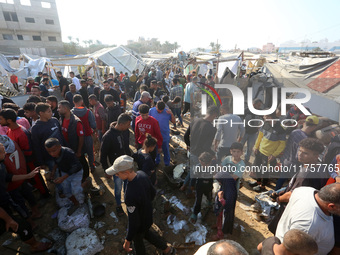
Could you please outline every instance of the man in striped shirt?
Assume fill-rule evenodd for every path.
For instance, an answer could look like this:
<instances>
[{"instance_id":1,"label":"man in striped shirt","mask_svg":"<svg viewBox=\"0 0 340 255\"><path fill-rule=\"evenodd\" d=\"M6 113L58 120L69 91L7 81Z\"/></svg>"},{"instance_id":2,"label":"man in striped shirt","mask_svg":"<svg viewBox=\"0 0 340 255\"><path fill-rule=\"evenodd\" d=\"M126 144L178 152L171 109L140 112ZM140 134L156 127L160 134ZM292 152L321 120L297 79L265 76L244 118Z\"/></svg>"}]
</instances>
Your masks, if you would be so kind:
<instances>
[{"instance_id":1,"label":"man in striped shirt","mask_svg":"<svg viewBox=\"0 0 340 255\"><path fill-rule=\"evenodd\" d=\"M171 88L170 95L170 99L173 100L177 96L179 96L182 100L178 103L173 104L173 106L172 110L174 115L178 117L181 125L183 128L183 123L181 115L181 108L184 92L182 86L180 86L179 81L177 78L174 78L173 81L173 87Z\"/></svg>"}]
</instances>

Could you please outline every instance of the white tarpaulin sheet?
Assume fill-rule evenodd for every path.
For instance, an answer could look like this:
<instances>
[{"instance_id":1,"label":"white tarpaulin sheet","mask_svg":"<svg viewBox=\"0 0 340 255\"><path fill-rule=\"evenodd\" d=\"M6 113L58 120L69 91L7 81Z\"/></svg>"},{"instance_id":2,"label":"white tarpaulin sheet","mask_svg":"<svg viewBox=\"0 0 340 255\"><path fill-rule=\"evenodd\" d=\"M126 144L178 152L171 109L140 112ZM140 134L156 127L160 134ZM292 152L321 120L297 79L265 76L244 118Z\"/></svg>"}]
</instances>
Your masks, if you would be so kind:
<instances>
[{"instance_id":1,"label":"white tarpaulin sheet","mask_svg":"<svg viewBox=\"0 0 340 255\"><path fill-rule=\"evenodd\" d=\"M222 78L223 75L226 68L228 67L230 71L231 70L235 75L237 74L237 70L239 61L237 60L238 61L233 61L223 62L219 63L218 72L218 78Z\"/></svg>"}]
</instances>

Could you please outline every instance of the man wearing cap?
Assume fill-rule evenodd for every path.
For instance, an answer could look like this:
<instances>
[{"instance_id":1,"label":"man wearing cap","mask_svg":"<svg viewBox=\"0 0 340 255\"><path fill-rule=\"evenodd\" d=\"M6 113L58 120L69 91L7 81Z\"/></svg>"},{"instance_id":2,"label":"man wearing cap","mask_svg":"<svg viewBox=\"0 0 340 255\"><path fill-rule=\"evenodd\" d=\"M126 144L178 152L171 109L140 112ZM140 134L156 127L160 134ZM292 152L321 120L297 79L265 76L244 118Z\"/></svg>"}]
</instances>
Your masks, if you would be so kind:
<instances>
[{"instance_id":1,"label":"man wearing cap","mask_svg":"<svg viewBox=\"0 0 340 255\"><path fill-rule=\"evenodd\" d=\"M141 95L140 99L133 104L132 115L132 129L135 130L135 122L136 118L140 115L139 112L139 106L143 104L147 104L152 98L149 92L145 91L144 90L141 94Z\"/></svg>"},{"instance_id":2,"label":"man wearing cap","mask_svg":"<svg viewBox=\"0 0 340 255\"><path fill-rule=\"evenodd\" d=\"M319 120L317 116L313 115L306 117L306 120L301 129L296 129L292 131L286 143L286 146L284 150L283 155L280 159L281 163L282 161L283 166L287 167L298 166L298 156L297 154L300 141L311 136L311 134L316 130L318 123L319 125ZM290 176L289 173L282 173L286 176L278 179L275 190L279 190L282 186L286 180L287 178L292 177L293 173Z\"/></svg>"},{"instance_id":3,"label":"man wearing cap","mask_svg":"<svg viewBox=\"0 0 340 255\"><path fill-rule=\"evenodd\" d=\"M69 92L69 84L68 80L64 77L63 76L61 71L58 71L56 74L57 77L59 81L59 86L62 97L65 98L65 95L68 90Z\"/></svg>"},{"instance_id":4,"label":"man wearing cap","mask_svg":"<svg viewBox=\"0 0 340 255\"><path fill-rule=\"evenodd\" d=\"M146 253L143 239L145 239L158 248L162 250L164 254L176 254L176 250L172 247L167 245L167 243L155 232L150 229L153 223L153 211L152 202L156 195L156 191L149 178L144 172L140 171L134 172L134 162L132 157L124 155L117 158L114 162L112 166L104 171L109 175L115 175L122 180L127 180L128 184L125 193L125 202L128 214L128 224L127 233L123 247L128 252L132 251L131 244L133 240L136 254L138 255Z\"/></svg>"}]
</instances>

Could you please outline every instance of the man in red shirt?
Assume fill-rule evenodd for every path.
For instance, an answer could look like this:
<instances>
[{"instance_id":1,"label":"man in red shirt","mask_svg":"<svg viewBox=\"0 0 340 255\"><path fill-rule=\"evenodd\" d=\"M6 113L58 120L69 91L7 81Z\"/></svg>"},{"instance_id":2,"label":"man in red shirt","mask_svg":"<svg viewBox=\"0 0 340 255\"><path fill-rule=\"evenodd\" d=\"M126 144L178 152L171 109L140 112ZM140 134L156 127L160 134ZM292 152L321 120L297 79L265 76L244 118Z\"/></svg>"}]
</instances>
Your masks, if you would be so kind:
<instances>
[{"instance_id":1,"label":"man in red shirt","mask_svg":"<svg viewBox=\"0 0 340 255\"><path fill-rule=\"evenodd\" d=\"M145 104L143 104L138 107L140 115L136 118L135 131L135 138L136 148L138 149L142 148L143 143L146 138L146 134L149 134L157 139L157 143L158 153L161 153L162 149L163 138L160 131L160 127L158 121L154 118L150 116L149 115L149 111L150 107ZM155 160L157 152L156 148L155 150L150 153L153 159Z\"/></svg>"},{"instance_id":2,"label":"man in red shirt","mask_svg":"<svg viewBox=\"0 0 340 255\"><path fill-rule=\"evenodd\" d=\"M24 155L26 160L26 165L29 172L33 171L36 167L34 163L34 157L31 144L31 137L29 132L22 126L18 125L16 121L17 119L17 113L12 109L3 109L0 113L0 126L7 126L8 128L6 135L13 141L17 143ZM47 198L50 196L49 191L47 187L43 178L39 172L34 178L33 185L38 189L42 196L42 198Z\"/></svg>"},{"instance_id":3,"label":"man in red shirt","mask_svg":"<svg viewBox=\"0 0 340 255\"><path fill-rule=\"evenodd\" d=\"M71 104L66 100L61 100L58 105L58 111L61 117L61 122L62 132L65 139L68 145L68 147L72 149L82 165L83 169L83 182L89 175L89 166L86 160L84 153L84 130L83 125L80 119L75 115L71 111Z\"/></svg>"}]
</instances>

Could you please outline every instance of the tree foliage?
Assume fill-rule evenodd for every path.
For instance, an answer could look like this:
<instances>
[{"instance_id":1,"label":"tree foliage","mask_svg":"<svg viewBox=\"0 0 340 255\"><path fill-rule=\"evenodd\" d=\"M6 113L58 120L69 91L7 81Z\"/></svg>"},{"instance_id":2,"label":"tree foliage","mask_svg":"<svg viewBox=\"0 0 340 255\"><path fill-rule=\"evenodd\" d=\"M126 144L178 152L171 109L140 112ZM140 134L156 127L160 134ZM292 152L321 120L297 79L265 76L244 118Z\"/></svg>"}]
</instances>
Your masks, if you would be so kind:
<instances>
[{"instance_id":1,"label":"tree foliage","mask_svg":"<svg viewBox=\"0 0 340 255\"><path fill-rule=\"evenodd\" d=\"M95 41L91 39L82 41L82 44L80 44L80 39L78 38L73 38L72 36L68 36L69 42L64 42L64 50L66 54L73 55L91 53L107 47L114 47L117 45L110 45L104 44L100 41L99 40L95 40Z\"/></svg>"}]
</instances>

